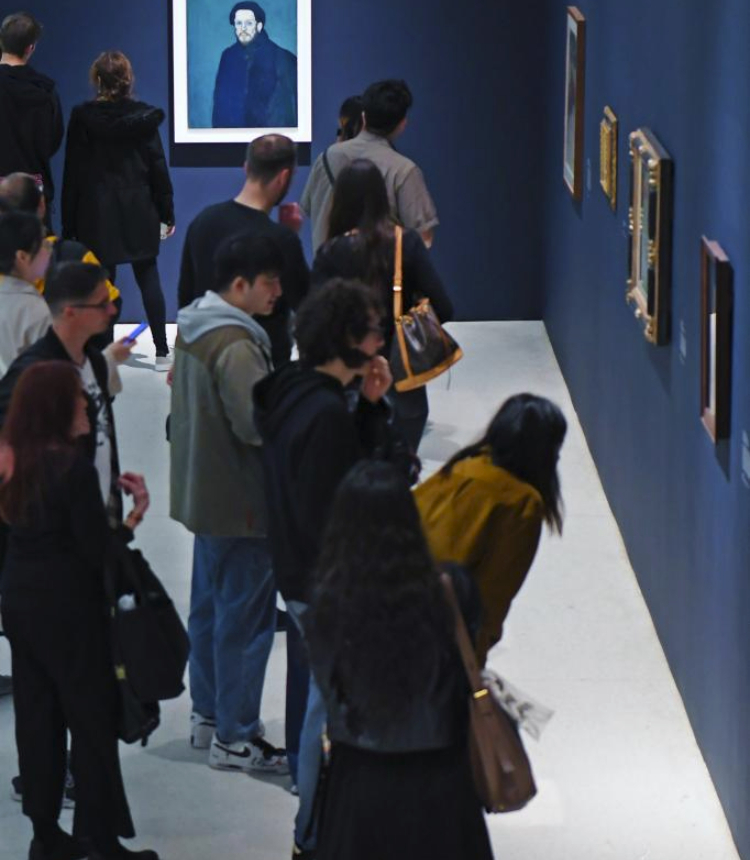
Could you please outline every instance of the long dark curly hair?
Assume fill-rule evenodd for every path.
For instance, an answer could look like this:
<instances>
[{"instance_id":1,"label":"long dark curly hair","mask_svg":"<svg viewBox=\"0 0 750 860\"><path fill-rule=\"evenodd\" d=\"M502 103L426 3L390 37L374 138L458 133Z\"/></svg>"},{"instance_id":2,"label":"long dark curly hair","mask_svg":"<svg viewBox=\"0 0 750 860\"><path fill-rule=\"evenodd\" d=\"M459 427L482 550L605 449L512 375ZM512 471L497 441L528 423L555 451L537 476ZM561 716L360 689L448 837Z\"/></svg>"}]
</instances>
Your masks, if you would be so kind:
<instances>
[{"instance_id":1,"label":"long dark curly hair","mask_svg":"<svg viewBox=\"0 0 750 860\"><path fill-rule=\"evenodd\" d=\"M314 663L330 666L333 691L344 712L349 729L355 734L386 727L399 719L413 702L427 693L436 673L453 652L453 624L439 583L439 571L430 555L413 498L401 473L390 463L369 460L358 463L343 481L335 497L318 564L317 583L306 619L306 633Z\"/></svg>"}]
</instances>

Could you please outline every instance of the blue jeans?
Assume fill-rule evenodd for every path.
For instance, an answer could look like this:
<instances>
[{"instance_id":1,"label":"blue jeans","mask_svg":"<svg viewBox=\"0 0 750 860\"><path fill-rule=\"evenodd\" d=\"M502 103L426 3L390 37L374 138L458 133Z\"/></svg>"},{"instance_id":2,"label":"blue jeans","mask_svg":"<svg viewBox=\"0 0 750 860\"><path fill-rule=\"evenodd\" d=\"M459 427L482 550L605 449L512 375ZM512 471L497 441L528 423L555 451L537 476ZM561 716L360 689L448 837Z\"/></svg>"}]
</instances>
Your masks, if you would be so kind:
<instances>
[{"instance_id":1,"label":"blue jeans","mask_svg":"<svg viewBox=\"0 0 750 860\"><path fill-rule=\"evenodd\" d=\"M250 740L258 735L261 699L267 662L273 642L275 627L276 590L266 538L232 538L195 534L191 602L188 629L190 640L189 676L193 709L202 715L216 718L218 736L226 743Z\"/></svg>"},{"instance_id":2,"label":"blue jeans","mask_svg":"<svg viewBox=\"0 0 750 860\"><path fill-rule=\"evenodd\" d=\"M321 737L326 723L326 707L320 690L311 671L309 681L307 705L300 741L298 771L299 809L295 820L294 837L295 843L304 850L313 850L316 844L317 834L317 822L313 820L315 809L315 799L319 778L322 753ZM302 617L309 607L306 603L295 601L287 601L287 612L300 631L302 631Z\"/></svg>"}]
</instances>

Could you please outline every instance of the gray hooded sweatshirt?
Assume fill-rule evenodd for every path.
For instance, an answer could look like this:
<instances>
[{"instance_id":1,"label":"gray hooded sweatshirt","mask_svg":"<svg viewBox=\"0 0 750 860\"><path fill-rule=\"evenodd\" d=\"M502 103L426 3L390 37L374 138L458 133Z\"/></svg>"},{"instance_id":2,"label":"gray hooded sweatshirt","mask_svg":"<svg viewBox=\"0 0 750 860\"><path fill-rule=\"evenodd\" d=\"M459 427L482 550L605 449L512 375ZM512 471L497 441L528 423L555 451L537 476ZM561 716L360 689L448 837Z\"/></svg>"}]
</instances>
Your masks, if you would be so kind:
<instances>
[{"instance_id":1,"label":"gray hooded sweatshirt","mask_svg":"<svg viewBox=\"0 0 750 860\"><path fill-rule=\"evenodd\" d=\"M178 312L178 336L175 344L170 427L171 455L170 495L170 515L194 533L230 537L257 537L266 535L267 518L260 451L261 439L256 428L253 411L252 388L272 370L270 341L267 334L252 317L227 302L216 293L210 291Z\"/></svg>"}]
</instances>

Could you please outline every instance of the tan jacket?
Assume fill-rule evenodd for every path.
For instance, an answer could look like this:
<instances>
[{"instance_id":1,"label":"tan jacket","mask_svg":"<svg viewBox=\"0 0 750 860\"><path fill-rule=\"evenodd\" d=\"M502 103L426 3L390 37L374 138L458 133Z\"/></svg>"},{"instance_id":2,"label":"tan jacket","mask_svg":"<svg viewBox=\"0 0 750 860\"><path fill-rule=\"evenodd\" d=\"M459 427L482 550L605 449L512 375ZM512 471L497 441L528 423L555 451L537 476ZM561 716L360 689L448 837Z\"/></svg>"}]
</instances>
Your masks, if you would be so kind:
<instances>
[{"instance_id":1,"label":"tan jacket","mask_svg":"<svg viewBox=\"0 0 750 860\"><path fill-rule=\"evenodd\" d=\"M483 666L488 650L501 638L503 624L513 599L522 586L538 547L544 511L543 501L537 490L491 462L489 454L460 460L447 477L437 473L416 488L414 492L431 552L438 561L452 561L466 567L474 578L480 592L483 614L477 641L477 657Z\"/></svg>"}]
</instances>

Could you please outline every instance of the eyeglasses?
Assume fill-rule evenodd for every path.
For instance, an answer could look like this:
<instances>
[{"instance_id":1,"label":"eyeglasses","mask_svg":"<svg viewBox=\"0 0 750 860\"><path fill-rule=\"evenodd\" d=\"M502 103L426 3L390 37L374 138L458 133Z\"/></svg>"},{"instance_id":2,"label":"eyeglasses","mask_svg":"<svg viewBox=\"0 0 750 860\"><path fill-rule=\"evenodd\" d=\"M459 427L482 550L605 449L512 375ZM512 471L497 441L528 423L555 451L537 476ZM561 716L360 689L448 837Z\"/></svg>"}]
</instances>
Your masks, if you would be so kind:
<instances>
[{"instance_id":1,"label":"eyeglasses","mask_svg":"<svg viewBox=\"0 0 750 860\"><path fill-rule=\"evenodd\" d=\"M373 334L383 338L384 335L384 327L381 325L372 325L367 327L368 334Z\"/></svg>"},{"instance_id":2,"label":"eyeglasses","mask_svg":"<svg viewBox=\"0 0 750 860\"><path fill-rule=\"evenodd\" d=\"M108 298L98 303L71 303L69 307L80 309L93 309L103 311L108 310L110 306L114 304L111 299Z\"/></svg>"}]
</instances>

